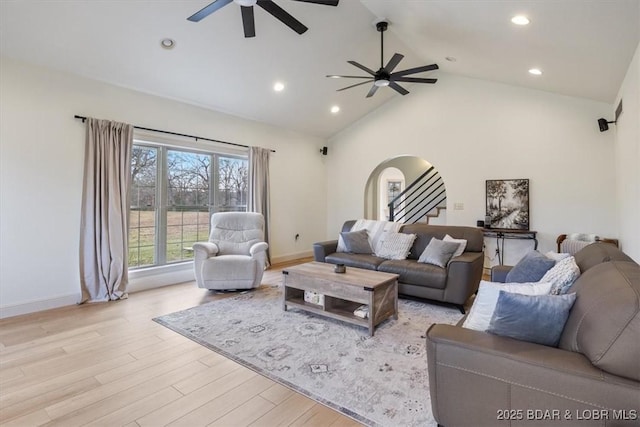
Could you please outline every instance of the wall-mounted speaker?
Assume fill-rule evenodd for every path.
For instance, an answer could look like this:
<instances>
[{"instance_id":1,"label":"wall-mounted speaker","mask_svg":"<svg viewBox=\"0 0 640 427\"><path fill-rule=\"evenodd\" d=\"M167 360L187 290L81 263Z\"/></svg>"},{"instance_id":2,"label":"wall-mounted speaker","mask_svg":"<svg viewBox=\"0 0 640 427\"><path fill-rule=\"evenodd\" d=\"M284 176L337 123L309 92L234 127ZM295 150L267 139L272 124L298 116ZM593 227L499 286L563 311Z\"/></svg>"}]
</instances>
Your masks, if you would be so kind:
<instances>
[{"instance_id":1,"label":"wall-mounted speaker","mask_svg":"<svg viewBox=\"0 0 640 427\"><path fill-rule=\"evenodd\" d=\"M325 146L324 147L323 146L321 150L320 148L320 152L323 154L321 155L327 155L328 153L328 148L329 147Z\"/></svg>"}]
</instances>

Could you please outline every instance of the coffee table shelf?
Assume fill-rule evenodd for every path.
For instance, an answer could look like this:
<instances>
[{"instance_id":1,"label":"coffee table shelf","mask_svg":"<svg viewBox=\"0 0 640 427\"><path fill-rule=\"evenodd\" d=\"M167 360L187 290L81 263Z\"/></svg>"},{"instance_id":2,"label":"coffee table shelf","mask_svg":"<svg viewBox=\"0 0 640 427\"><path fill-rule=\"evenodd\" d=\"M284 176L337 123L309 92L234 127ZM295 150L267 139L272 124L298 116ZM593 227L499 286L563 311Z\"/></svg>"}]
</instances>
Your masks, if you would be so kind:
<instances>
[{"instance_id":1,"label":"coffee table shelf","mask_svg":"<svg viewBox=\"0 0 640 427\"><path fill-rule=\"evenodd\" d=\"M291 267L283 271L284 279L283 307L284 311L289 307L304 310L312 313L357 325L368 327L370 336L373 336L375 326L389 317L397 318L397 281L398 275L349 267L346 273L334 273L332 264L312 262ZM304 300L304 291L311 291L324 295L324 305L310 303ZM362 305L367 305L369 309L369 317L364 319L354 315L353 311Z\"/></svg>"}]
</instances>

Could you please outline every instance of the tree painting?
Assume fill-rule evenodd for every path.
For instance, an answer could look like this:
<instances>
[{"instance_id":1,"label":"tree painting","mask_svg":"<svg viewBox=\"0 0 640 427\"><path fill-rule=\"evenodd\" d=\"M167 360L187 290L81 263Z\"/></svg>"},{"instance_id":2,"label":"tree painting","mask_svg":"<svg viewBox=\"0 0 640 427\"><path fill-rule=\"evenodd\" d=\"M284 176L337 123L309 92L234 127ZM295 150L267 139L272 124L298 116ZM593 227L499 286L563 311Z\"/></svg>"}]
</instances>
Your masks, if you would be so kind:
<instances>
[{"instance_id":1,"label":"tree painting","mask_svg":"<svg viewBox=\"0 0 640 427\"><path fill-rule=\"evenodd\" d=\"M529 179L513 179L511 180L486 180L486 215L491 218L490 228L516 229L529 230Z\"/></svg>"}]
</instances>

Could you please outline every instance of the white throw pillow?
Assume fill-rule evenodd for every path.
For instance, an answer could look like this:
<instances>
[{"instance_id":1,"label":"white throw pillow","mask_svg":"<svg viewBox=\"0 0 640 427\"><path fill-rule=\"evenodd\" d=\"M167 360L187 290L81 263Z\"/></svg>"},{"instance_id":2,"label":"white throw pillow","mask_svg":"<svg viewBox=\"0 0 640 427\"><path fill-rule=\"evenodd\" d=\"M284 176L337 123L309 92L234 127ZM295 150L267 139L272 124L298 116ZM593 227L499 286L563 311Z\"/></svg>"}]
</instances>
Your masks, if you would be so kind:
<instances>
[{"instance_id":1,"label":"white throw pillow","mask_svg":"<svg viewBox=\"0 0 640 427\"><path fill-rule=\"evenodd\" d=\"M377 257L395 260L403 260L407 258L414 241L417 236L416 234L397 233L391 232L385 232L382 236L378 245L375 250L375 254Z\"/></svg>"},{"instance_id":2,"label":"white throw pillow","mask_svg":"<svg viewBox=\"0 0 640 427\"><path fill-rule=\"evenodd\" d=\"M394 222L360 219L355 222L350 231L357 231L365 229L367 231L371 246L374 250L378 245L382 235L386 232L398 232L403 223ZM338 243L336 252L348 252L345 244L340 234L338 237Z\"/></svg>"},{"instance_id":3,"label":"white throw pillow","mask_svg":"<svg viewBox=\"0 0 640 427\"><path fill-rule=\"evenodd\" d=\"M453 255L453 257L456 257L461 255L465 251L467 244L467 240L463 239L458 239L454 238L447 234L443 239L443 241L445 241L454 242L459 244L459 247Z\"/></svg>"},{"instance_id":4,"label":"white throw pillow","mask_svg":"<svg viewBox=\"0 0 640 427\"><path fill-rule=\"evenodd\" d=\"M558 295L565 294L573 283L580 275L580 270L575 261L574 256L570 256L562 260L557 261L555 265L549 270L545 274L540 280L540 282L548 282L552 284L552 286L549 293L553 295Z\"/></svg>"},{"instance_id":5,"label":"white throw pillow","mask_svg":"<svg viewBox=\"0 0 640 427\"><path fill-rule=\"evenodd\" d=\"M515 293L526 295L544 295L549 293L552 285L551 283L538 282L534 283L502 283L492 282L481 280L478 291L470 311L462 326L465 328L481 331L486 331L489 327L498 299L500 291Z\"/></svg>"},{"instance_id":6,"label":"white throw pillow","mask_svg":"<svg viewBox=\"0 0 640 427\"><path fill-rule=\"evenodd\" d=\"M567 258L571 256L571 254L567 253L557 253L552 251L548 251L550 252L545 253L545 256L557 262Z\"/></svg>"}]
</instances>

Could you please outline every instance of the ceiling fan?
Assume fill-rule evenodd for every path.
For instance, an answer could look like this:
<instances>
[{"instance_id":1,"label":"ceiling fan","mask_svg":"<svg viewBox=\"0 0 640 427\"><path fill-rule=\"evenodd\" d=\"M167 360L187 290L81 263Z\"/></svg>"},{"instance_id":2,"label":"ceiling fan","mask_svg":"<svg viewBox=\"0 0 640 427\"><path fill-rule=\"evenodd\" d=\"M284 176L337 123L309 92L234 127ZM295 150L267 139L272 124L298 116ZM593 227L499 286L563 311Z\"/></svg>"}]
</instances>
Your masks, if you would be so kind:
<instances>
[{"instance_id":1,"label":"ceiling fan","mask_svg":"<svg viewBox=\"0 0 640 427\"><path fill-rule=\"evenodd\" d=\"M186 19L190 21L198 22L218 10L232 2L241 6L241 11L245 38L255 37L255 26L253 5L257 5L299 34L306 32L308 28L271 0L216 0ZM333 6L337 6L340 0L293 0L295 1Z\"/></svg>"},{"instance_id":2,"label":"ceiling fan","mask_svg":"<svg viewBox=\"0 0 640 427\"><path fill-rule=\"evenodd\" d=\"M327 75L326 77L333 78L345 78L368 79L365 81L336 90L341 91L372 82L374 83L366 97L370 97L374 95L379 87L388 86L403 95L410 93L396 82L419 83L434 83L438 80L434 78L428 78L406 77L408 75L423 72L435 70L439 68L437 64L422 66L395 72L392 72L404 56L396 52L385 67L383 64L383 33L388 29L388 21L382 20L375 23L377 31L381 33L381 52L380 69L375 72L367 67L355 61L346 61L351 64L370 74L370 76Z\"/></svg>"}]
</instances>

